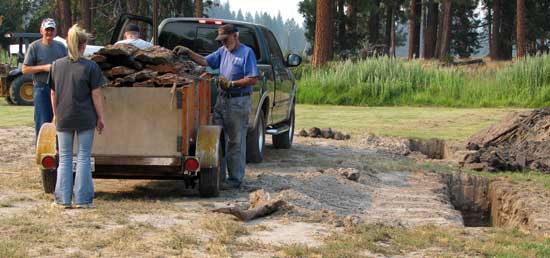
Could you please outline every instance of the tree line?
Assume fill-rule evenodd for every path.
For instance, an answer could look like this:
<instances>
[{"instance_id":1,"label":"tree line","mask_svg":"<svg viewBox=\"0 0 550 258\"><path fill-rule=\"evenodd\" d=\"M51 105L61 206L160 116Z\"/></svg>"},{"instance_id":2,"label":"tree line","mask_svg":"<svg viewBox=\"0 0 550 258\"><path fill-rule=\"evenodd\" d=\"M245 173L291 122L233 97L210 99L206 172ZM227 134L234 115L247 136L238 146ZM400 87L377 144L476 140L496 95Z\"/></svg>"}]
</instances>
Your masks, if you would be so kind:
<instances>
[{"instance_id":1,"label":"tree line","mask_svg":"<svg viewBox=\"0 0 550 258\"><path fill-rule=\"evenodd\" d=\"M0 5L0 14L8 14L0 28L0 43L4 49L10 44L10 40L5 38L4 34L8 32L38 32L41 20L46 17L54 17L58 25L58 34L65 38L69 28L75 23L79 23L84 28L95 36L95 45L104 45L109 43L116 21L122 14L127 13L142 16L152 17L152 1L148 0L16 0L1 0ZM159 0L159 8L158 13L160 19L171 17L205 17L238 20L261 24L266 26L273 31L283 51L288 52L301 53L306 47L306 40L304 36L304 29L294 19L284 20L280 14L274 17L265 12L244 13L240 10L232 11L228 2L222 3L218 0Z\"/></svg>"},{"instance_id":2,"label":"tree line","mask_svg":"<svg viewBox=\"0 0 550 258\"><path fill-rule=\"evenodd\" d=\"M550 0L412 0L372 0L368 1L352 0L302 0L299 11L305 16L306 38L313 44L313 64L318 66L332 59L342 51L370 46L382 45L390 56L394 56L396 47L399 43L399 31L395 31L400 25L408 24L407 34L408 58L445 59L455 56L466 58L476 53L482 42L488 42L490 49L490 57L494 60L508 60L513 58L514 50L519 58L548 50L548 38L550 38L550 24L546 20L550 15Z\"/></svg>"}]
</instances>

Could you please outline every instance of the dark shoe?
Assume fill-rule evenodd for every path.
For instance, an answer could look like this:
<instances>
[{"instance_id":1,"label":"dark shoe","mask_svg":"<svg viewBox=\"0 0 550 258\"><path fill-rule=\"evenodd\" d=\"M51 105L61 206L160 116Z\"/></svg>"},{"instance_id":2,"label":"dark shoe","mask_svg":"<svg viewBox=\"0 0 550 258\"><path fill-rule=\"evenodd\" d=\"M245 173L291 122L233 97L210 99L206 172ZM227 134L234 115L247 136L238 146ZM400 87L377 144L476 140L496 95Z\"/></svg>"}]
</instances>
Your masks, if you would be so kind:
<instances>
[{"instance_id":1,"label":"dark shoe","mask_svg":"<svg viewBox=\"0 0 550 258\"><path fill-rule=\"evenodd\" d=\"M220 185L220 189L223 190L228 190L239 189L240 185L240 183L234 183L226 181L227 182L221 182Z\"/></svg>"}]
</instances>

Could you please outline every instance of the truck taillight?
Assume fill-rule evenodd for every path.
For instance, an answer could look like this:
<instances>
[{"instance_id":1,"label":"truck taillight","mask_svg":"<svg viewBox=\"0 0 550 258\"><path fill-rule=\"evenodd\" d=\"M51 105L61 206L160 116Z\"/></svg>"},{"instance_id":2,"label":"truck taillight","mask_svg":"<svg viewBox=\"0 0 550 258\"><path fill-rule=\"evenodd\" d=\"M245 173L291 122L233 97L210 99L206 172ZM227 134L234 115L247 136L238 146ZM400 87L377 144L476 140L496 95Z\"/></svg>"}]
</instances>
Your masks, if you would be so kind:
<instances>
[{"instance_id":1,"label":"truck taillight","mask_svg":"<svg viewBox=\"0 0 550 258\"><path fill-rule=\"evenodd\" d=\"M189 158L185 160L184 165L184 166L187 171L197 171L199 168L199 161L197 159L193 158Z\"/></svg>"},{"instance_id":2,"label":"truck taillight","mask_svg":"<svg viewBox=\"0 0 550 258\"><path fill-rule=\"evenodd\" d=\"M44 156L41 161L42 166L46 169L54 169L56 164L55 158L51 156Z\"/></svg>"},{"instance_id":3,"label":"truck taillight","mask_svg":"<svg viewBox=\"0 0 550 258\"><path fill-rule=\"evenodd\" d=\"M219 20L212 20L200 19L199 18L198 23L203 24L211 24L222 25L223 23L223 21Z\"/></svg>"}]
</instances>

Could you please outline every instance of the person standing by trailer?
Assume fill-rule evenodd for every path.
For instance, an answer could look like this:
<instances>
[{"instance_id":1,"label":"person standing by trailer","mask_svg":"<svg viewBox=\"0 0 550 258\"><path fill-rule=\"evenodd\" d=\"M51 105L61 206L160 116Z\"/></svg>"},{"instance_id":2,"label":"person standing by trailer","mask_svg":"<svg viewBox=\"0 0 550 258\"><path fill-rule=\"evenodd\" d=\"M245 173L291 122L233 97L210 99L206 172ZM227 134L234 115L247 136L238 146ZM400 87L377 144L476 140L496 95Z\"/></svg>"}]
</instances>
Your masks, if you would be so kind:
<instances>
[{"instance_id":1,"label":"person standing by trailer","mask_svg":"<svg viewBox=\"0 0 550 258\"><path fill-rule=\"evenodd\" d=\"M74 192L74 202L77 208L93 208L94 189L91 172L91 154L95 128L100 135L105 127L104 123L101 98L101 86L107 82L98 65L94 62L82 57L90 35L78 26L74 25L69 29L67 43L69 56L57 60L52 64L49 80L49 84L51 91L51 99L59 146L59 165L57 171L57 178L55 190L55 200L51 206L67 208L72 207L72 196ZM77 158L76 175L73 182L72 160L75 135L77 140Z\"/></svg>"},{"instance_id":2,"label":"person standing by trailer","mask_svg":"<svg viewBox=\"0 0 550 258\"><path fill-rule=\"evenodd\" d=\"M140 29L138 25L132 24L130 24L125 27L124 38L124 40L117 41L115 44L122 44L120 43L130 44L140 49L143 49L148 48L153 46L153 44L144 40L140 38Z\"/></svg>"},{"instance_id":3,"label":"person standing by trailer","mask_svg":"<svg viewBox=\"0 0 550 258\"><path fill-rule=\"evenodd\" d=\"M23 63L22 70L22 74L32 74L34 85L33 91L34 105L35 138L35 142L42 124L52 121L53 115L50 97L50 90L47 85L48 75L52 62L67 55L67 48L61 43L54 40L56 33L56 23L52 18L47 18L42 21L40 31L42 38L30 44Z\"/></svg>"},{"instance_id":4,"label":"person standing by trailer","mask_svg":"<svg viewBox=\"0 0 550 258\"><path fill-rule=\"evenodd\" d=\"M252 48L240 43L238 32L235 26L231 24L219 26L216 40L222 43L223 46L216 51L205 57L198 54L184 46L178 46L173 49L176 55L187 55L194 61L201 65L210 67L213 69L220 69L220 75L217 83L219 88L213 116L214 124L222 126L226 137L226 157L228 172L228 177L227 184L223 184L222 188L226 189L231 188L239 188L245 176L246 154L246 140L248 124L248 116L251 109L251 98L252 86L256 84L259 73L257 68L256 57Z\"/></svg>"}]
</instances>

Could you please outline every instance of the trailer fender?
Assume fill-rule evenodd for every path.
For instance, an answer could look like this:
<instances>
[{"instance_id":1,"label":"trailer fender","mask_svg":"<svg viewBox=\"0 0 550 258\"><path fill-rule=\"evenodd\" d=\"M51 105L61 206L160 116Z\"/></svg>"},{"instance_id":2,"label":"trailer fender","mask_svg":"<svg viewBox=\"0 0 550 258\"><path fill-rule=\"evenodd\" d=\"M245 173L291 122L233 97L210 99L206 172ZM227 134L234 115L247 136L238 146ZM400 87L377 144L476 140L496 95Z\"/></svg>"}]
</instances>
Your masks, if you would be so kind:
<instances>
[{"instance_id":1,"label":"trailer fender","mask_svg":"<svg viewBox=\"0 0 550 258\"><path fill-rule=\"evenodd\" d=\"M36 146L36 164L41 165L42 158L45 156L51 156L55 157L57 148L56 144L56 126L52 123L44 123L41 128L38 135Z\"/></svg>"},{"instance_id":2,"label":"trailer fender","mask_svg":"<svg viewBox=\"0 0 550 258\"><path fill-rule=\"evenodd\" d=\"M218 148L223 148L222 140L223 136L222 128L220 126L210 125L208 126L200 126L198 130L197 137L196 155L199 159L201 169L202 168L213 168L218 166L219 162L222 157L219 157Z\"/></svg>"}]
</instances>

